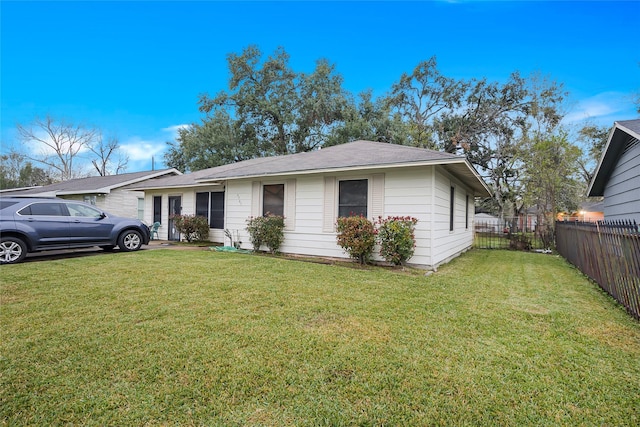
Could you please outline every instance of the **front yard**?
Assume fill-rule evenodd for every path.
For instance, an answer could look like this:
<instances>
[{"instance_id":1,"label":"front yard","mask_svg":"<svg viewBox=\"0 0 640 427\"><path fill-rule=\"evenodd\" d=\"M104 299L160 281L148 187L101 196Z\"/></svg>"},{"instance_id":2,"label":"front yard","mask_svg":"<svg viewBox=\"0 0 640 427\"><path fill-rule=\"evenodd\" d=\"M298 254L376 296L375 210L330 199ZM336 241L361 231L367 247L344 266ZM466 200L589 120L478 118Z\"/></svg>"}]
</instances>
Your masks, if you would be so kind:
<instances>
[{"instance_id":1,"label":"front yard","mask_svg":"<svg viewBox=\"0 0 640 427\"><path fill-rule=\"evenodd\" d=\"M640 425L640 324L558 256L501 251L472 251L431 275L325 265L258 256L200 251L152 250L4 266L0 267L0 425L310 425Z\"/></svg>"}]
</instances>

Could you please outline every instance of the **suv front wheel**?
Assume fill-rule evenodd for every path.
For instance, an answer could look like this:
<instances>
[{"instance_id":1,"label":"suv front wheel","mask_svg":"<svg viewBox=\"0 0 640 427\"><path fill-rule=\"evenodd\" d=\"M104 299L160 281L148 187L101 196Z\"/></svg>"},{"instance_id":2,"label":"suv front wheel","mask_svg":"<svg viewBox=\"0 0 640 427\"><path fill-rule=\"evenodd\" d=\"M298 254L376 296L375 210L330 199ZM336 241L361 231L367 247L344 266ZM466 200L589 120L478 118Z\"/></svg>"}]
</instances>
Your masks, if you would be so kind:
<instances>
[{"instance_id":1,"label":"suv front wheel","mask_svg":"<svg viewBox=\"0 0 640 427\"><path fill-rule=\"evenodd\" d=\"M138 231L132 230L127 230L120 235L118 241L118 245L121 251L126 251L126 252L139 250L142 246L142 235Z\"/></svg>"},{"instance_id":2,"label":"suv front wheel","mask_svg":"<svg viewBox=\"0 0 640 427\"><path fill-rule=\"evenodd\" d=\"M27 253L27 246L21 239L13 237L0 237L0 264L8 264L17 263L21 261L26 257Z\"/></svg>"}]
</instances>

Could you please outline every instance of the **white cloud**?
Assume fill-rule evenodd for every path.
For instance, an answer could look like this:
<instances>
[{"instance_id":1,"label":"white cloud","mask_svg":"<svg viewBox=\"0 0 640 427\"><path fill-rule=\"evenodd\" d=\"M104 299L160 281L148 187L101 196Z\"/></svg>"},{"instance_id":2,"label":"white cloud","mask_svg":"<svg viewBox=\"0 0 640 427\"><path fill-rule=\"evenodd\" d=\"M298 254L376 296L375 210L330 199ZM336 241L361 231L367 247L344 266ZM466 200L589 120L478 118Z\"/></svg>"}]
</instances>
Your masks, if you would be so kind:
<instances>
[{"instance_id":1,"label":"white cloud","mask_svg":"<svg viewBox=\"0 0 640 427\"><path fill-rule=\"evenodd\" d=\"M181 129L187 128L191 125L187 124L177 124L179 125L174 125L166 127L161 129L164 133L165 132L171 133L173 138L177 137L178 135L178 131Z\"/></svg>"},{"instance_id":2,"label":"white cloud","mask_svg":"<svg viewBox=\"0 0 640 427\"><path fill-rule=\"evenodd\" d=\"M120 144L120 149L128 156L130 160L136 162L145 160L150 162L152 157L161 158L167 145L164 141L160 141L146 140L136 136L134 136L121 143Z\"/></svg>"},{"instance_id":3,"label":"white cloud","mask_svg":"<svg viewBox=\"0 0 640 427\"><path fill-rule=\"evenodd\" d=\"M563 119L564 123L568 124L585 120L591 120L602 121L609 124L615 120L625 119L629 111L633 109L630 95L626 93L614 92L604 92L580 101L569 112Z\"/></svg>"}]
</instances>

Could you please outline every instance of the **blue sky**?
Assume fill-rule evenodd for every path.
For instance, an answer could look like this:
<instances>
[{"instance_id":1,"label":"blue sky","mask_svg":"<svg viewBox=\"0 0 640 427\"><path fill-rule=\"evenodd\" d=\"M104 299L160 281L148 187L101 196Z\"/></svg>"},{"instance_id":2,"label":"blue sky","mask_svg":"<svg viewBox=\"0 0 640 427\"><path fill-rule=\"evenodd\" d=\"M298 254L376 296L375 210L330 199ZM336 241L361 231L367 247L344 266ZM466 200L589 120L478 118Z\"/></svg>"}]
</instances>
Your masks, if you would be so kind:
<instances>
[{"instance_id":1,"label":"blue sky","mask_svg":"<svg viewBox=\"0 0 640 427\"><path fill-rule=\"evenodd\" d=\"M637 31L640 2L542 2L427 1L423 2L265 2L174 2L164 1L0 2L1 30L1 153L16 143L15 123L26 124L46 115L100 128L105 135L117 137L130 158L128 172L151 169L151 156L160 168L166 141L174 139L176 127L197 121L202 117L196 105L199 93L213 94L227 88L228 73L225 55L256 43L266 55L282 45L291 56L291 66L297 71L311 71L319 58L327 58L344 78L344 87L355 94L371 88L377 96L385 93L403 72L409 72L421 61L436 55L441 73L454 78L482 78L503 81L516 69L526 76L536 71L563 84L570 94L566 121L572 124L589 116L593 122L610 126L614 121L637 118L631 97L640 92L640 41Z\"/></svg>"}]
</instances>

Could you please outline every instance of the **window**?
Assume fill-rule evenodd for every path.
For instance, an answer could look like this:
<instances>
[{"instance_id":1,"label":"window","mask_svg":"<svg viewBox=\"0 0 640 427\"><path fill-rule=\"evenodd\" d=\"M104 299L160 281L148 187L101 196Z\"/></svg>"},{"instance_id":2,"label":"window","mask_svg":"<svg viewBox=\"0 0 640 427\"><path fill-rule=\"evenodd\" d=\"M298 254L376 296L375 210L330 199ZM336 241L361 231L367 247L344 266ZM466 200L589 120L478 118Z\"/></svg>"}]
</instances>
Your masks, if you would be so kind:
<instances>
[{"instance_id":1,"label":"window","mask_svg":"<svg viewBox=\"0 0 640 427\"><path fill-rule=\"evenodd\" d=\"M208 193L202 192L204 193L196 193L196 210L195 212L196 216L203 216L207 218L209 223L209 227L213 229L224 229L224 192L214 192Z\"/></svg>"},{"instance_id":2,"label":"window","mask_svg":"<svg viewBox=\"0 0 640 427\"><path fill-rule=\"evenodd\" d=\"M35 203L26 207L19 211L19 215L29 216L31 215L36 216L68 216L67 210L63 204L59 203Z\"/></svg>"},{"instance_id":3,"label":"window","mask_svg":"<svg viewBox=\"0 0 640 427\"><path fill-rule=\"evenodd\" d=\"M455 196L455 187L451 186L450 189L450 231L454 231L454 216Z\"/></svg>"},{"instance_id":4,"label":"window","mask_svg":"<svg viewBox=\"0 0 640 427\"><path fill-rule=\"evenodd\" d=\"M368 179L362 179L360 180L348 180L339 182L338 213L339 217L357 216L361 215L365 217L367 216L368 193Z\"/></svg>"},{"instance_id":5,"label":"window","mask_svg":"<svg viewBox=\"0 0 640 427\"><path fill-rule=\"evenodd\" d=\"M97 201L97 199L96 195L86 195L82 197L84 202L92 205L96 205Z\"/></svg>"},{"instance_id":6,"label":"window","mask_svg":"<svg viewBox=\"0 0 640 427\"><path fill-rule=\"evenodd\" d=\"M211 197L210 210L211 214L210 219L210 227L216 229L224 229L224 215L225 201L224 192L215 192L211 193Z\"/></svg>"},{"instance_id":7,"label":"window","mask_svg":"<svg viewBox=\"0 0 640 427\"><path fill-rule=\"evenodd\" d=\"M143 219L144 221L144 198L138 198L137 218L142 221Z\"/></svg>"},{"instance_id":8,"label":"window","mask_svg":"<svg viewBox=\"0 0 640 427\"><path fill-rule=\"evenodd\" d=\"M263 215L271 214L274 215L284 216L284 184L276 184L272 185L263 185Z\"/></svg>"},{"instance_id":9,"label":"window","mask_svg":"<svg viewBox=\"0 0 640 427\"><path fill-rule=\"evenodd\" d=\"M153 199L153 220L154 224L155 222L162 223L161 219L162 215L161 212L162 200L162 196L154 196Z\"/></svg>"},{"instance_id":10,"label":"window","mask_svg":"<svg viewBox=\"0 0 640 427\"><path fill-rule=\"evenodd\" d=\"M469 195L466 195L466 200L465 205L466 209L465 214L465 229L468 229L469 227Z\"/></svg>"},{"instance_id":11,"label":"window","mask_svg":"<svg viewBox=\"0 0 640 427\"><path fill-rule=\"evenodd\" d=\"M103 217L103 213L96 209L89 207L85 205L77 204L71 204L70 202L67 206L70 216L77 217L99 218Z\"/></svg>"}]
</instances>

